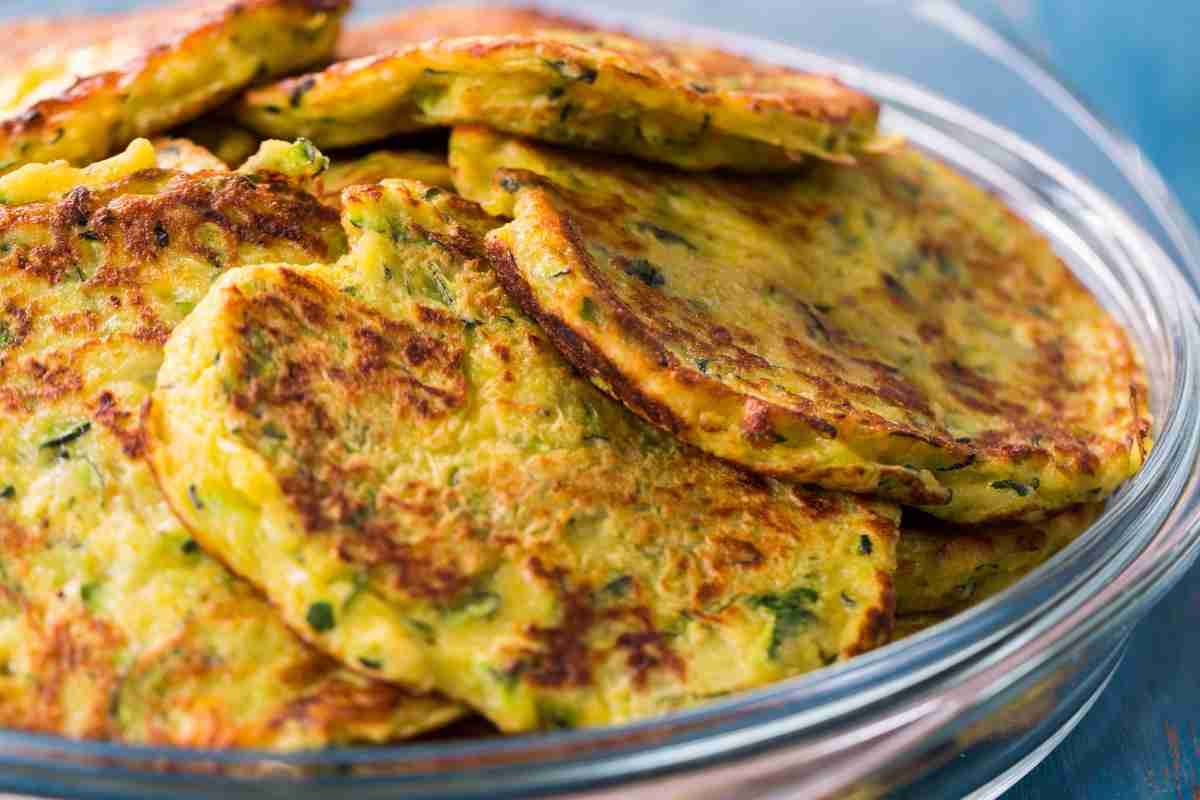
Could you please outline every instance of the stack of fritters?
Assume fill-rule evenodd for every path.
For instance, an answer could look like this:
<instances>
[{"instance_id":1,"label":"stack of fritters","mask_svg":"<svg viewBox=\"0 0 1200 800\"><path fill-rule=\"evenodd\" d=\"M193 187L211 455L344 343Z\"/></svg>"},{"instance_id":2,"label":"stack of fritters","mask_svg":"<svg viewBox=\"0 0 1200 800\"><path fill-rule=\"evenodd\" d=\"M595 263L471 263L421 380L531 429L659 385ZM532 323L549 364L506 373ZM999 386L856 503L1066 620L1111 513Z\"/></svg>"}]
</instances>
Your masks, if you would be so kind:
<instances>
[{"instance_id":1,"label":"stack of fritters","mask_svg":"<svg viewBox=\"0 0 1200 800\"><path fill-rule=\"evenodd\" d=\"M475 711L506 733L643 719L817 669L879 646L1001 591L1083 533L1150 448L1145 381L1128 339L1035 232L992 196L921 151L876 132L877 103L835 81L688 44L645 40L530 9L430 7L339 35L344 1L261 0L197 5L70 27L20 22L8 31L62 44L21 48L21 67L1 88L0 304L0 723L14 727L135 742L288 748L405 738ZM271 79L347 56L320 73Z\"/></svg>"}]
</instances>

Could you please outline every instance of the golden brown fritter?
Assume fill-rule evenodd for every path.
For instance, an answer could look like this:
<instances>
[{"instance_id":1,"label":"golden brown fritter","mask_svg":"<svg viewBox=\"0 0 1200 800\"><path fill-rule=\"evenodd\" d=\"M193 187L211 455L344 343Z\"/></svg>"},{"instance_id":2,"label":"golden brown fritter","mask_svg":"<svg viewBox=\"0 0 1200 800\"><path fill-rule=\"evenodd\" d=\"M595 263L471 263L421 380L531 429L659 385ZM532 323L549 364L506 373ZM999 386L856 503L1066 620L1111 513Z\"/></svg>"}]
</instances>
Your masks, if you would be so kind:
<instances>
[{"instance_id":1,"label":"golden brown fritter","mask_svg":"<svg viewBox=\"0 0 1200 800\"><path fill-rule=\"evenodd\" d=\"M152 462L169 499L201 541L264 590L294 628L351 667L420 689L436 688L478 709L505 731L610 723L649 716L821 667L886 642L890 630L897 507L888 504L790 487L731 468L646 425L574 373L535 325L510 304L482 256L482 235L496 223L472 204L434 187L391 181L345 192L343 216L354 247L340 267L251 267L228 274L173 334L147 421Z\"/></svg>"},{"instance_id":2,"label":"golden brown fritter","mask_svg":"<svg viewBox=\"0 0 1200 800\"><path fill-rule=\"evenodd\" d=\"M134 171L115 183L78 187L58 199L0 208L0 564L0 726L80 737L201 747L317 748L332 743L391 740L449 721L461 711L440 698L417 696L344 670L292 634L258 593L205 553L171 512L145 459L139 417L155 381L166 337L227 269L264 260L300 263L337 258L346 248L335 212L277 178L210 173L198 176L153 168ZM138 165L136 153L106 166L111 175ZM21 181L23 169L0 180Z\"/></svg>"},{"instance_id":3,"label":"golden brown fritter","mask_svg":"<svg viewBox=\"0 0 1200 800\"><path fill-rule=\"evenodd\" d=\"M906 523L902 530L896 582L897 612L903 615L927 612L960 610L1001 592L1052 557L1086 531L1103 511L1103 503L1077 505L1038 523L1007 523L977 526L954 526L931 517Z\"/></svg>"},{"instance_id":4,"label":"golden brown fritter","mask_svg":"<svg viewBox=\"0 0 1200 800\"><path fill-rule=\"evenodd\" d=\"M322 148L350 146L437 126L476 123L517 134L588 149L628 154L693 170L722 167L745 171L793 170L807 156L850 162L858 152L876 146L877 103L834 79L774 66L687 44L651 42L608 33L546 30L535 34L431 40L372 57L335 64L324 71L290 79L248 92L237 104L238 120L264 135L288 139L305 136Z\"/></svg>"},{"instance_id":5,"label":"golden brown fritter","mask_svg":"<svg viewBox=\"0 0 1200 800\"><path fill-rule=\"evenodd\" d=\"M0 167L7 169L24 163L64 159L82 165L111 155L136 137L156 135L216 108L252 82L286 74L329 60L349 0L229 0L192 3L142 14L101 17L96 30L82 31L83 23L67 25L64 34L68 46L40 49L0 83Z\"/></svg>"},{"instance_id":6,"label":"golden brown fritter","mask_svg":"<svg viewBox=\"0 0 1200 800\"><path fill-rule=\"evenodd\" d=\"M1150 445L1145 376L1125 333L1056 256L1047 241L993 196L912 147L861 159L856 167L815 162L800 176L775 179L686 174L573 153L474 129L454 132L450 158L460 192L515 220L488 243L506 290L539 322L569 359L639 414L698 446L757 471L842 490L879 494L958 522L1039 517L1077 503L1100 501L1138 470ZM530 171L505 175L504 166Z\"/></svg>"}]
</instances>

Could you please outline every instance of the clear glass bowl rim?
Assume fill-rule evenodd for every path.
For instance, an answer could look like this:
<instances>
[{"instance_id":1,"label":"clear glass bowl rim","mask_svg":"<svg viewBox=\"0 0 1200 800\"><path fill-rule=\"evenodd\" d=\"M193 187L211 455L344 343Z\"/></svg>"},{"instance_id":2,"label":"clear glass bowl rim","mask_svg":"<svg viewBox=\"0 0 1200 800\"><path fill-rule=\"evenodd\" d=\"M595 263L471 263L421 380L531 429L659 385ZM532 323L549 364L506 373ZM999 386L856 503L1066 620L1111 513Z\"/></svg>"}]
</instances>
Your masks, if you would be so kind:
<instances>
[{"instance_id":1,"label":"clear glass bowl rim","mask_svg":"<svg viewBox=\"0 0 1200 800\"><path fill-rule=\"evenodd\" d=\"M990 679L987 673L1022 649L1024 661L1053 657L1139 617L1182 576L1200 549L1197 455L1200 451L1200 408L1195 400L1200 379L1200 336L1196 297L1185 275L1200 283L1200 238L1145 159L1138 162L1139 179L1126 175L1172 237L1179 265L1142 234L1158 268L1142 276L1174 349L1175 379L1147 466L1118 497L1087 536L1003 594L939 626L837 666L695 709L628 725L493 739L341 748L287 754L249 750L211 750L114 744L0 730L0 765L98 773L118 778L164 778L163 770L224 773L223 779L248 785L295 780L313 768L374 767L389 770L376 777L420 783L452 778L457 785L489 786L495 790L576 790L680 770L688 771L780 745L792 736L847 723L921 680L962 687ZM1040 151L956 105L897 78L831 62L842 75L882 92L885 101L908 96L1002 139L1101 209L1136 230L1124 214L1084 181ZM755 38L617 12L588 15L632 29L671 33L810 67L820 59L795 48ZM1137 150L1102 122L1016 43L976 22L1055 95L1051 102L1071 103L1070 116L1087 115L1121 158L1139 161ZM878 766L903 753L898 747L877 757ZM335 778L347 790L363 777L347 776ZM935 713L930 724L945 722Z\"/></svg>"}]
</instances>

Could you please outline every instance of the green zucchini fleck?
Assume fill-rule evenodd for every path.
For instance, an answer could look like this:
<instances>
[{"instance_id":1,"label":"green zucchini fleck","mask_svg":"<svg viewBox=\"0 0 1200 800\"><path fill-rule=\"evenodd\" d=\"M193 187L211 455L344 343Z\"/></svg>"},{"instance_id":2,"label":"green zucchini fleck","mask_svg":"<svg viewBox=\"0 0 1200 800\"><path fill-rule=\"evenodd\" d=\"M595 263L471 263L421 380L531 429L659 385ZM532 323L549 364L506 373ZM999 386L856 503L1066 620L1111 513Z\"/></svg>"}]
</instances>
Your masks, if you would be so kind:
<instances>
[{"instance_id":1,"label":"green zucchini fleck","mask_svg":"<svg viewBox=\"0 0 1200 800\"><path fill-rule=\"evenodd\" d=\"M644 233L649 233L660 242L666 244L676 244L682 246L688 250L694 252L698 249L693 243L683 236L670 230L666 229L647 221L639 221L634 225L638 230Z\"/></svg>"},{"instance_id":2,"label":"green zucchini fleck","mask_svg":"<svg viewBox=\"0 0 1200 800\"><path fill-rule=\"evenodd\" d=\"M598 318L596 306L591 297L584 297L581 304L580 315L586 321L594 324L598 324Z\"/></svg>"},{"instance_id":3,"label":"green zucchini fleck","mask_svg":"<svg viewBox=\"0 0 1200 800\"><path fill-rule=\"evenodd\" d=\"M753 607L768 610L775 616L775 622L767 654L773 659L778 657L781 645L804 626L816 620L816 616L808 607L820 597L816 591L808 587L799 587L782 594L765 594L751 597L749 602Z\"/></svg>"},{"instance_id":4,"label":"green zucchini fleck","mask_svg":"<svg viewBox=\"0 0 1200 800\"><path fill-rule=\"evenodd\" d=\"M322 601L311 604L306 615L306 620L310 626L317 632L322 633L332 630L335 626L335 618L333 608L328 602Z\"/></svg>"},{"instance_id":5,"label":"green zucchini fleck","mask_svg":"<svg viewBox=\"0 0 1200 800\"><path fill-rule=\"evenodd\" d=\"M194 507L198 510L202 510L205 508L205 504L200 498L195 484L190 484L188 487L188 496Z\"/></svg>"},{"instance_id":6,"label":"green zucchini fleck","mask_svg":"<svg viewBox=\"0 0 1200 800\"><path fill-rule=\"evenodd\" d=\"M45 441L40 444L40 448L45 449L49 449L62 446L71 443L85 434L91 429L91 421L86 421L77 424L62 433L56 435Z\"/></svg>"},{"instance_id":7,"label":"green zucchini fleck","mask_svg":"<svg viewBox=\"0 0 1200 800\"><path fill-rule=\"evenodd\" d=\"M603 587L602 592L614 596L624 596L633 588L634 580L631 575L622 575L612 580Z\"/></svg>"},{"instance_id":8,"label":"green zucchini fleck","mask_svg":"<svg viewBox=\"0 0 1200 800\"><path fill-rule=\"evenodd\" d=\"M999 490L1011 490L1021 497L1027 496L1031 491L1029 487L1023 483L1010 479L991 482L990 487Z\"/></svg>"},{"instance_id":9,"label":"green zucchini fleck","mask_svg":"<svg viewBox=\"0 0 1200 800\"><path fill-rule=\"evenodd\" d=\"M635 277L650 288L661 288L665 283L665 278L660 269L646 259L639 257L625 262L622 266L624 272L629 275Z\"/></svg>"}]
</instances>

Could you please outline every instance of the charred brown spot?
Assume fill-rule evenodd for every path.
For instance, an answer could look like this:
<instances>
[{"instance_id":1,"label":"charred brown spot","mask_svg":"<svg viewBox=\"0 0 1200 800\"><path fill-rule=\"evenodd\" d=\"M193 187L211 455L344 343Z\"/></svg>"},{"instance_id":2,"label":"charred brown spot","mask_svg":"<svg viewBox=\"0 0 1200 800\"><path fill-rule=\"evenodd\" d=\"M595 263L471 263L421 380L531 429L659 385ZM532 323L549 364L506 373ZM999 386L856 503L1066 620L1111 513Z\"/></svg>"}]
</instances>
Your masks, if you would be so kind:
<instances>
[{"instance_id":1,"label":"charred brown spot","mask_svg":"<svg viewBox=\"0 0 1200 800\"><path fill-rule=\"evenodd\" d=\"M140 458L145 450L145 443L139 420L135 420L133 412L121 409L113 393L106 390L98 398L93 415L95 419L120 441L124 453L131 459Z\"/></svg>"},{"instance_id":2,"label":"charred brown spot","mask_svg":"<svg viewBox=\"0 0 1200 800\"><path fill-rule=\"evenodd\" d=\"M745 403L741 423L741 433L746 440L757 447L765 447L776 443L776 434L771 417L772 407L765 402L756 398L748 398Z\"/></svg>"},{"instance_id":3,"label":"charred brown spot","mask_svg":"<svg viewBox=\"0 0 1200 800\"><path fill-rule=\"evenodd\" d=\"M91 193L86 187L78 187L67 193L60 206L60 212L63 216L66 223L82 227L88 223L91 213Z\"/></svg>"},{"instance_id":4,"label":"charred brown spot","mask_svg":"<svg viewBox=\"0 0 1200 800\"><path fill-rule=\"evenodd\" d=\"M30 614L26 620L35 627L36 634L28 655L32 662L31 674L36 680L37 707L33 717L17 721L20 727L49 731L63 731L68 714L85 717L83 735L104 739L115 733L109 714L109 698L118 688L120 680L112 654L124 645L124 637L111 625L85 612L72 615L59 615L53 622ZM79 695L71 690L81 678L92 684L83 710L78 705Z\"/></svg>"},{"instance_id":5,"label":"charred brown spot","mask_svg":"<svg viewBox=\"0 0 1200 800\"><path fill-rule=\"evenodd\" d=\"M808 515L815 520L830 518L842 512L844 502L835 495L817 491L813 491L794 486L791 491Z\"/></svg>"},{"instance_id":6,"label":"charred brown spot","mask_svg":"<svg viewBox=\"0 0 1200 800\"><path fill-rule=\"evenodd\" d=\"M626 651L626 664L633 674L635 687L643 690L647 687L650 673L655 670L664 668L670 670L682 681L686 676L686 666L682 658L671 648L669 639L660 632L655 629L647 609L639 607L632 612L632 616L639 621L642 631L621 633L615 643L617 649Z\"/></svg>"},{"instance_id":7,"label":"charred brown spot","mask_svg":"<svg viewBox=\"0 0 1200 800\"><path fill-rule=\"evenodd\" d=\"M945 331L943 323L939 320L930 320L926 319L921 321L918 325L917 330L918 337L921 339L922 343L928 344L945 336Z\"/></svg>"},{"instance_id":8,"label":"charred brown spot","mask_svg":"<svg viewBox=\"0 0 1200 800\"><path fill-rule=\"evenodd\" d=\"M868 609L858 639L842 654L846 657L852 657L869 651L889 641L892 635L896 602L893 578L891 574L883 571L876 571L876 580L880 586L880 601L878 606Z\"/></svg>"},{"instance_id":9,"label":"charred brown spot","mask_svg":"<svg viewBox=\"0 0 1200 800\"><path fill-rule=\"evenodd\" d=\"M755 568L765 563L765 556L755 545L747 541L729 536L723 536L718 539L724 562L726 566Z\"/></svg>"},{"instance_id":10,"label":"charred brown spot","mask_svg":"<svg viewBox=\"0 0 1200 800\"><path fill-rule=\"evenodd\" d=\"M489 240L487 244L489 257L496 271L497 278L510 298L529 316L538 322L546 334L573 365L586 375L605 381L617 397L653 424L676 434L686 428L686 424L663 403L647 396L628 378L615 367L592 343L581 336L560 318L545 311L534 298L530 286L521 275L512 255L503 244L495 240Z\"/></svg>"},{"instance_id":11,"label":"charred brown spot","mask_svg":"<svg viewBox=\"0 0 1200 800\"><path fill-rule=\"evenodd\" d=\"M528 561L529 569L537 579L552 585L558 594L563 609L558 623L555 627L531 626L527 635L539 646L525 655L527 667L523 674L531 684L555 688L581 687L589 685L592 679L591 657L584 638L596 620L595 613L590 603L590 591L567 587L565 571L560 567L547 568L536 555Z\"/></svg>"},{"instance_id":12,"label":"charred brown spot","mask_svg":"<svg viewBox=\"0 0 1200 800\"><path fill-rule=\"evenodd\" d=\"M417 319L424 324L445 328L450 328L461 325L461 321L452 314L446 311L419 304L416 307Z\"/></svg>"},{"instance_id":13,"label":"charred brown spot","mask_svg":"<svg viewBox=\"0 0 1200 800\"><path fill-rule=\"evenodd\" d=\"M397 540L397 526L386 522L369 521L357 531L344 531L338 535L337 550L340 557L347 562L379 569L395 589L411 597L447 601L459 596L471 586L472 576L461 572L454 565L437 563L434 558L421 552L413 545Z\"/></svg>"}]
</instances>

